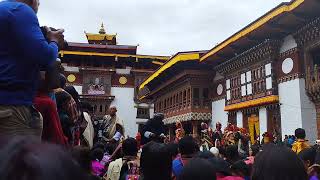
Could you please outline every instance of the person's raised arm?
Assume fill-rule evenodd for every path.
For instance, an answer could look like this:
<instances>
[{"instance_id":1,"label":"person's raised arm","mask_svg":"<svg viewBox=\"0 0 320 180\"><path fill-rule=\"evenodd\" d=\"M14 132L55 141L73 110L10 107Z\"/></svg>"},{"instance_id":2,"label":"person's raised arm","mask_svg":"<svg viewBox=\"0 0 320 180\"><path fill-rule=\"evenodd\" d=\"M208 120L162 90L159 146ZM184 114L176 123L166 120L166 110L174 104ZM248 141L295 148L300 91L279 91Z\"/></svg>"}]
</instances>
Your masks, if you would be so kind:
<instances>
[{"instance_id":1,"label":"person's raised arm","mask_svg":"<svg viewBox=\"0 0 320 180\"><path fill-rule=\"evenodd\" d=\"M13 10L10 19L10 28L15 45L15 52L21 56L25 58L26 61L31 61L38 64L42 66L46 66L50 65L57 59L58 55L58 40L59 38L57 34L54 39L49 43L47 41L41 31L37 17L33 10L27 5L21 4L17 8Z\"/></svg>"}]
</instances>

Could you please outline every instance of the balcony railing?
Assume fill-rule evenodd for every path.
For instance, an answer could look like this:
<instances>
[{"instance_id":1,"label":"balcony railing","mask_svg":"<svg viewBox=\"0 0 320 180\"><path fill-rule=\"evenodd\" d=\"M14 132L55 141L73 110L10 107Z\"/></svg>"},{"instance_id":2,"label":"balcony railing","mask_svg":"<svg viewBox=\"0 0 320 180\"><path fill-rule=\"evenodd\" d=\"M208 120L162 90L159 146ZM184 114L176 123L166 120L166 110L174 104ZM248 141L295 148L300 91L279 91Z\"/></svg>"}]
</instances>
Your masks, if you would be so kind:
<instances>
[{"instance_id":1,"label":"balcony railing","mask_svg":"<svg viewBox=\"0 0 320 180\"><path fill-rule=\"evenodd\" d=\"M320 99L320 72L320 67L318 67L318 65L313 66L315 67L307 67L306 74L306 90L308 95L311 99L313 101L319 101Z\"/></svg>"}]
</instances>

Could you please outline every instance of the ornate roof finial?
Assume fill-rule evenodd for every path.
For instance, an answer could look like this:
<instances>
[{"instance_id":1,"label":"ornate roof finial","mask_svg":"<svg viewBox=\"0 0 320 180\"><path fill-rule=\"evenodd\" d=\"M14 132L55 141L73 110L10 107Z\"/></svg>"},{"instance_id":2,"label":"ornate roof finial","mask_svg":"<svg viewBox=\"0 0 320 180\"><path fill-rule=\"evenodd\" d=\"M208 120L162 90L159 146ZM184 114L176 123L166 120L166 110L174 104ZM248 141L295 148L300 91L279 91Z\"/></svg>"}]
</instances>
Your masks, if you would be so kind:
<instances>
[{"instance_id":1,"label":"ornate roof finial","mask_svg":"<svg viewBox=\"0 0 320 180\"><path fill-rule=\"evenodd\" d=\"M106 34L105 27L104 29L104 24L102 22L101 27L100 31L99 29L99 34Z\"/></svg>"}]
</instances>

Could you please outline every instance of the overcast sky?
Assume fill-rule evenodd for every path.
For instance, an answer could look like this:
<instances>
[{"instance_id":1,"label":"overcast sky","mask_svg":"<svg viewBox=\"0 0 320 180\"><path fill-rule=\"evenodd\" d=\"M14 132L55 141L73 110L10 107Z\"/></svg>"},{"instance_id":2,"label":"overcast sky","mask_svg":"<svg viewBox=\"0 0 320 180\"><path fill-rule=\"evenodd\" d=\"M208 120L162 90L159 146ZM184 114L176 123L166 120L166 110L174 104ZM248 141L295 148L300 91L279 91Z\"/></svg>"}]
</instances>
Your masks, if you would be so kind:
<instances>
[{"instance_id":1,"label":"overcast sky","mask_svg":"<svg viewBox=\"0 0 320 180\"><path fill-rule=\"evenodd\" d=\"M108 33L117 33L118 44L129 45L135 45L139 44L138 51L139 54L161 55L172 55L180 51L201 50L210 49L245 26L270 10L283 1L289 0L41 0L39 15L40 24L65 29L65 36L68 41L75 42L86 42L84 31L97 34L103 21Z\"/></svg>"}]
</instances>

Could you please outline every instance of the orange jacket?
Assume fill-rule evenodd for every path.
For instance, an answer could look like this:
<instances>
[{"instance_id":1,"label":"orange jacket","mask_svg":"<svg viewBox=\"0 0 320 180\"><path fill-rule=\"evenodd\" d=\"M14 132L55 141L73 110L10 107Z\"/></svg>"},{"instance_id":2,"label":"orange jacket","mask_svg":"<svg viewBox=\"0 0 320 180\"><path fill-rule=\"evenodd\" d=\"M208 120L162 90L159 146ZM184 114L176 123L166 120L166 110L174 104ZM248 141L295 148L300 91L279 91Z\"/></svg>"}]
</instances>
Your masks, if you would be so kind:
<instances>
[{"instance_id":1,"label":"orange jacket","mask_svg":"<svg viewBox=\"0 0 320 180\"><path fill-rule=\"evenodd\" d=\"M308 142L306 141L308 140L301 139L297 139L293 145L292 146L292 150L297 154L298 154L303 150L307 148L310 148L310 146Z\"/></svg>"}]
</instances>

